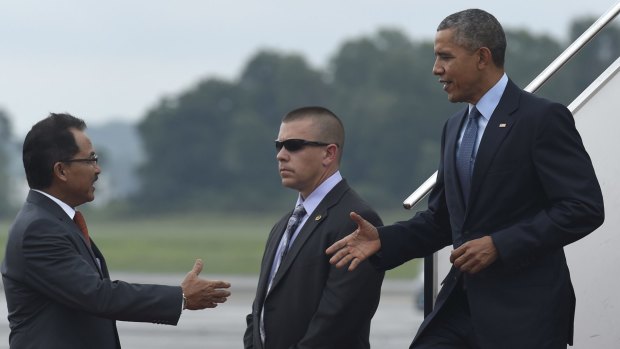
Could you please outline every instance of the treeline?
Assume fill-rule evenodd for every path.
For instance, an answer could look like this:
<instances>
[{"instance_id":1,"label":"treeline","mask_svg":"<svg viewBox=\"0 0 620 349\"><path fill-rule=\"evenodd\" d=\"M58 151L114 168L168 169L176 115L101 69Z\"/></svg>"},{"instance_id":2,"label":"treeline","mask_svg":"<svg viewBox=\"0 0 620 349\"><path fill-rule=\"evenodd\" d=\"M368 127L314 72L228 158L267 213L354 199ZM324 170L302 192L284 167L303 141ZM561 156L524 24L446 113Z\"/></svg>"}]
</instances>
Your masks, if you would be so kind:
<instances>
[{"instance_id":1,"label":"treeline","mask_svg":"<svg viewBox=\"0 0 620 349\"><path fill-rule=\"evenodd\" d=\"M405 197L435 171L442 125L448 116L462 105L451 104L431 70L434 59L432 40L412 40L399 30L383 29L369 36L352 39L342 43L325 67L312 67L302 55L267 50L259 52L250 58L238 78L232 81L208 77L177 96L164 98L149 110L138 125L147 157L139 172L142 189L126 204L130 208L152 213L185 210L265 210L290 206L294 191L282 189L277 169L274 143L282 116L293 108L309 105L323 105L334 111L345 122L346 142L341 170L345 178L374 206L383 208L398 207ZM620 28L612 26L604 30L557 75L537 93L568 104L620 55ZM560 42L548 36L532 34L523 30L507 30L508 44L506 72L517 84L524 87L556 58L564 48L589 27L592 18L573 21L568 42ZM0 195L4 177L0 169Z\"/></svg>"},{"instance_id":2,"label":"treeline","mask_svg":"<svg viewBox=\"0 0 620 349\"><path fill-rule=\"evenodd\" d=\"M432 41L414 41L398 30L383 29L370 36L343 42L324 69L313 67L300 55L264 50L251 58L236 81L208 78L176 97L164 99L148 112L139 126L147 155L147 162L140 170L142 189L133 201L147 211L205 209L269 209L290 203L293 192L282 189L277 171L273 141L277 135L281 117L292 108L308 105L321 105L332 109L344 122L347 133L341 172L363 196L376 206L400 206L400 201L436 170L441 129L448 114L462 106L449 103L436 78L431 72L434 58ZM620 55L620 30L615 26L605 31L538 93L568 104L612 62ZM506 70L511 78L523 88L569 45L549 37L533 35L525 31L507 31L508 43ZM572 24L570 42L583 32L593 21L583 19Z\"/></svg>"}]
</instances>

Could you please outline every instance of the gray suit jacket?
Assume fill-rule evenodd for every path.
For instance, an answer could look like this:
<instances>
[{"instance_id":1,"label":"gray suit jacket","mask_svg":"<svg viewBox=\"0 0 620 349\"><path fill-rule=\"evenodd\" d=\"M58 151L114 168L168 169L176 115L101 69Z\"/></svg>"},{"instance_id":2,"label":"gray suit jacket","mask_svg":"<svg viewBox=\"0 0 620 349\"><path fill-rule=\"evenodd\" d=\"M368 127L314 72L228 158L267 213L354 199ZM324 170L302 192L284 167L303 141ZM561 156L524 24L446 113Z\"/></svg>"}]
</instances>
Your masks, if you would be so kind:
<instances>
[{"instance_id":1,"label":"gray suit jacket","mask_svg":"<svg viewBox=\"0 0 620 349\"><path fill-rule=\"evenodd\" d=\"M329 257L324 253L328 247L357 228L348 215L354 210L375 225L383 224L378 215L342 180L327 195L308 219L295 240L276 274L270 293L266 294L269 274L278 245L292 211L288 213L274 226L269 235L262 263L256 294L251 313L247 317L247 328L244 338L245 348L283 349L288 348L341 348L353 349L369 348L369 333L371 320L378 306L383 275L366 262L353 272L336 268L329 264ZM259 328L262 308L265 312L264 316L266 337L265 347L261 342Z\"/></svg>"},{"instance_id":2,"label":"gray suit jacket","mask_svg":"<svg viewBox=\"0 0 620 349\"><path fill-rule=\"evenodd\" d=\"M110 280L105 260L95 244L90 249L77 226L57 204L42 194L31 190L23 207L18 214L10 230L6 247L6 254L1 269L9 313L8 317L11 331L9 338L10 347L18 349L32 348L61 349L106 348L120 348L115 320L177 324L181 312L182 292L180 286L143 285ZM98 257L101 267L97 264Z\"/></svg>"}]
</instances>

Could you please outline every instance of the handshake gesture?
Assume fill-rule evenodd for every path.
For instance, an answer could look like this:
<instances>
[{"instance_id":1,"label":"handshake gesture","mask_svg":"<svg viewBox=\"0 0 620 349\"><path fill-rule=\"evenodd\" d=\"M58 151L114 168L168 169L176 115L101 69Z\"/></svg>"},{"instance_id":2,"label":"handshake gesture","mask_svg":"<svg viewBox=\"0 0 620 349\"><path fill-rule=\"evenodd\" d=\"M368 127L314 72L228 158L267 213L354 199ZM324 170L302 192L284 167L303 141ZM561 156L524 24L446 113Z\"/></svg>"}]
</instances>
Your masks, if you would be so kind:
<instances>
[{"instance_id":1,"label":"handshake gesture","mask_svg":"<svg viewBox=\"0 0 620 349\"><path fill-rule=\"evenodd\" d=\"M349 264L348 270L352 271L363 261L381 249L381 243L377 228L357 214L353 212L349 216L359 226L355 231L342 239L336 242L326 250L326 254L333 255L330 259L330 263L335 265L339 268ZM487 235L480 238L468 241L451 252L450 261L454 266L462 272L471 274L475 274L485 269L497 260L498 256L497 250L491 237Z\"/></svg>"},{"instance_id":2,"label":"handshake gesture","mask_svg":"<svg viewBox=\"0 0 620 349\"><path fill-rule=\"evenodd\" d=\"M230 291L224 289L230 288L230 283L222 281L215 281L199 278L199 275L203 268L203 262L201 259L197 259L192 269L181 283L181 287L185 298L185 309L193 310L197 310L216 307L218 303L224 303L230 295Z\"/></svg>"},{"instance_id":3,"label":"handshake gesture","mask_svg":"<svg viewBox=\"0 0 620 349\"><path fill-rule=\"evenodd\" d=\"M351 211L350 218L359 226L355 231L342 239L336 242L326 250L326 254L333 255L330 259L330 263L335 265L339 268L349 264L348 270L352 272L363 261L380 250L381 244L377 228L356 213Z\"/></svg>"}]
</instances>

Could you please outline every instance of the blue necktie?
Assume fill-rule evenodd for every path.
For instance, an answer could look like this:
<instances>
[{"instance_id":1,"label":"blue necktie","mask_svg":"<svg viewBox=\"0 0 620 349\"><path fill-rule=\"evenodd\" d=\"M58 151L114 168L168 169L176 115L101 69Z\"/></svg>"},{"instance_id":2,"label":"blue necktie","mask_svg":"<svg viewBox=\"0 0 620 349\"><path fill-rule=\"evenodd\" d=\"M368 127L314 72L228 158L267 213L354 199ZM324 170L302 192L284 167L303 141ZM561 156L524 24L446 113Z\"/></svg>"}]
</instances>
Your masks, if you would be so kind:
<instances>
[{"instance_id":1,"label":"blue necktie","mask_svg":"<svg viewBox=\"0 0 620 349\"><path fill-rule=\"evenodd\" d=\"M477 138L478 126L478 119L481 115L475 106L473 106L469 114L467 124L457 155L456 161L458 174L464 199L465 203L468 204L471 182L471 178L473 171L475 156L475 147Z\"/></svg>"}]
</instances>

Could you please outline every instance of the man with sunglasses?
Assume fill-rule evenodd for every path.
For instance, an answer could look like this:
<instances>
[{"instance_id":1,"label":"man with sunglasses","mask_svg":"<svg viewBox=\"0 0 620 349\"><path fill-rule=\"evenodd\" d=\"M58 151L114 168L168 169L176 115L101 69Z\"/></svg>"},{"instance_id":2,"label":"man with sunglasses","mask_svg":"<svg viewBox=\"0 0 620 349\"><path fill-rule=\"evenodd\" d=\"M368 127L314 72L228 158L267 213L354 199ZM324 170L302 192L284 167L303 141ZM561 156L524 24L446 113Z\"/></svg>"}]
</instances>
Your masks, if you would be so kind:
<instances>
[{"instance_id":1,"label":"man with sunglasses","mask_svg":"<svg viewBox=\"0 0 620 349\"><path fill-rule=\"evenodd\" d=\"M85 122L68 114L52 114L33 126L26 136L23 147L23 159L27 180L31 189L25 203L10 229L2 271L10 328L9 344L11 348L47 348L52 349L121 348L115 320L143 322L176 325L184 308L194 310L214 307L226 301L230 293L226 289L230 286L227 282L206 280L198 277L203 265L199 259L179 286L135 284L110 279L105 259L89 234L81 214L75 207L94 200L95 184L101 171L93 145L84 132Z\"/></svg>"},{"instance_id":2,"label":"man with sunglasses","mask_svg":"<svg viewBox=\"0 0 620 349\"><path fill-rule=\"evenodd\" d=\"M284 349L289 348L340 348L354 349L369 348L369 333L371 320L378 306L383 275L367 263L362 263L355 272L348 273L329 264L329 260L323 252L330 245L354 230L356 226L349 217L351 211L358 212L375 225L383 224L378 216L348 185L338 170L344 145L344 127L336 115L324 107L303 107L290 112L283 118L276 143L276 157L283 186L298 191L295 208L283 216L270 232L262 262L256 294L252 308L252 313L247 316L247 327L244 338L244 348Z\"/></svg>"}]
</instances>

